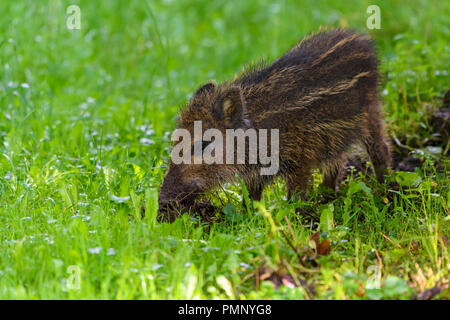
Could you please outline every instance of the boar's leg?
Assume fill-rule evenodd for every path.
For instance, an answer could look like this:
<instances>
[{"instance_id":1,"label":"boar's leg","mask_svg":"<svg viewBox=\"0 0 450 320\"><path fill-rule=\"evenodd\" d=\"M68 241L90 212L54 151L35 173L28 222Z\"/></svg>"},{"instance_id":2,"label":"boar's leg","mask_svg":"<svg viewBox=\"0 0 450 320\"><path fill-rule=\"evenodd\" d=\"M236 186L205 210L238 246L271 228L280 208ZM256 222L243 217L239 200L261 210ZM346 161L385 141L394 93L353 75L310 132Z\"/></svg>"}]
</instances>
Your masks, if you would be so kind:
<instances>
[{"instance_id":1,"label":"boar's leg","mask_svg":"<svg viewBox=\"0 0 450 320\"><path fill-rule=\"evenodd\" d=\"M248 192L249 190L249 198L252 200L256 201L260 201L262 197L263 186L261 185L254 185L250 187L249 186Z\"/></svg>"},{"instance_id":2,"label":"boar's leg","mask_svg":"<svg viewBox=\"0 0 450 320\"><path fill-rule=\"evenodd\" d=\"M311 168L305 166L304 168L289 172L285 177L288 194L288 199L291 201L295 201L299 196L303 201L307 201L306 192L308 186L309 180L311 173ZM300 214L304 218L311 222L317 222L318 218L308 211L301 208L296 208L296 212Z\"/></svg>"},{"instance_id":3,"label":"boar's leg","mask_svg":"<svg viewBox=\"0 0 450 320\"><path fill-rule=\"evenodd\" d=\"M345 171L345 165L347 161L347 157L345 156L341 156L341 158L337 161L327 166L321 170L323 174L323 180L322 184L327 188L331 189L334 194L338 188L337 188L340 181Z\"/></svg>"},{"instance_id":4,"label":"boar's leg","mask_svg":"<svg viewBox=\"0 0 450 320\"><path fill-rule=\"evenodd\" d=\"M369 134L365 138L363 142L369 155L375 170L376 175L378 182L383 182L385 169L389 166L391 166L392 160L390 149L390 147L385 136L383 129L383 124L378 110L375 106L369 109L367 122Z\"/></svg>"},{"instance_id":5,"label":"boar's leg","mask_svg":"<svg viewBox=\"0 0 450 320\"><path fill-rule=\"evenodd\" d=\"M289 172L285 176L286 185L288 193L288 199L296 200L293 198L299 195L302 200L306 200L306 191L311 173L311 169L308 167L304 167L302 168L298 168Z\"/></svg>"},{"instance_id":6,"label":"boar's leg","mask_svg":"<svg viewBox=\"0 0 450 320\"><path fill-rule=\"evenodd\" d=\"M257 178L254 177L254 176L249 179L244 181L247 187L249 195L249 198L254 201L261 201L262 197L262 193L265 186L271 183L274 177L275 176L271 176L267 175L265 176L257 176ZM246 208L245 199L243 199L243 204Z\"/></svg>"},{"instance_id":7,"label":"boar's leg","mask_svg":"<svg viewBox=\"0 0 450 320\"><path fill-rule=\"evenodd\" d=\"M250 183L246 183L246 184L248 191L250 200L256 201L260 201L262 197L262 193L264 186L263 184L258 184L260 183L254 184ZM242 199L243 208L248 209L246 204L245 199Z\"/></svg>"}]
</instances>

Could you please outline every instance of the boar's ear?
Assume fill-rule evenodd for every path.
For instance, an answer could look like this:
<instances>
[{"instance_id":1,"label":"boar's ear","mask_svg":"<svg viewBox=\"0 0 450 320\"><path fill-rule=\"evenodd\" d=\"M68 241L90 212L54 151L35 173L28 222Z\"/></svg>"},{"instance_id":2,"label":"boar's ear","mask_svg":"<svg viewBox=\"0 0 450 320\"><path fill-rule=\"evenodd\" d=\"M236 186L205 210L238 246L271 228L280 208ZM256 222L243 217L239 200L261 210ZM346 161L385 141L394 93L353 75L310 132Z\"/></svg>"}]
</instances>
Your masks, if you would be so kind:
<instances>
[{"instance_id":1,"label":"boar's ear","mask_svg":"<svg viewBox=\"0 0 450 320\"><path fill-rule=\"evenodd\" d=\"M192 99L193 99L205 93L212 93L215 91L216 87L216 82L213 80L209 82L200 87L194 94Z\"/></svg>"},{"instance_id":2,"label":"boar's ear","mask_svg":"<svg viewBox=\"0 0 450 320\"><path fill-rule=\"evenodd\" d=\"M246 122L247 122L244 118L245 110L245 106L241 92L240 88L236 86L232 86L224 91L217 100L213 106L212 111L213 116L216 120L220 120L224 121L225 126L229 128L237 128L245 126Z\"/></svg>"}]
</instances>

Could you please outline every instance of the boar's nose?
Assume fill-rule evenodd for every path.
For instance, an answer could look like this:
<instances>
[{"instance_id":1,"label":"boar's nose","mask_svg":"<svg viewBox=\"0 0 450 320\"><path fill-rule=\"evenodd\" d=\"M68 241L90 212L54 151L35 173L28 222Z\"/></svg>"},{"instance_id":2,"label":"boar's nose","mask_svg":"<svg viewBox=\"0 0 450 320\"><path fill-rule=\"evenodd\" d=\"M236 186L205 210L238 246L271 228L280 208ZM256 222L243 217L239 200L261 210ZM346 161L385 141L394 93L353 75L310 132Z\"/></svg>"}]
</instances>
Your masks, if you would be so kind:
<instances>
[{"instance_id":1,"label":"boar's nose","mask_svg":"<svg viewBox=\"0 0 450 320\"><path fill-rule=\"evenodd\" d=\"M160 192L158 200L159 206L160 208L170 206L177 206L177 205L179 201L177 198L183 193L175 188L168 188L164 185Z\"/></svg>"},{"instance_id":2,"label":"boar's nose","mask_svg":"<svg viewBox=\"0 0 450 320\"><path fill-rule=\"evenodd\" d=\"M158 200L159 204L160 207L165 205L170 204L168 203L174 200L172 199L170 199L170 197L164 193L160 193Z\"/></svg>"}]
</instances>

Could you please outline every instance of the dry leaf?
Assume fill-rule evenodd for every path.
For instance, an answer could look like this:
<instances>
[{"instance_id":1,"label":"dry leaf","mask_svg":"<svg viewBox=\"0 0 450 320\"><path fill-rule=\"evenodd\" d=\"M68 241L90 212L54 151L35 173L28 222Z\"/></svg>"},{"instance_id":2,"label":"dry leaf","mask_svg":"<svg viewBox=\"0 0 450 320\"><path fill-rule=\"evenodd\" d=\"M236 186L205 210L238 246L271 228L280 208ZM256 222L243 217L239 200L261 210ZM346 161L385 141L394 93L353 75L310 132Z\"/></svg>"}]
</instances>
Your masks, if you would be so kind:
<instances>
[{"instance_id":1,"label":"dry leaf","mask_svg":"<svg viewBox=\"0 0 450 320\"><path fill-rule=\"evenodd\" d=\"M315 250L316 256L324 255L328 255L330 252L330 242L327 238L321 242L320 241L319 236L319 232L315 232L310 238L310 247L314 249Z\"/></svg>"},{"instance_id":2,"label":"dry leaf","mask_svg":"<svg viewBox=\"0 0 450 320\"><path fill-rule=\"evenodd\" d=\"M320 243L320 244L317 251L319 255L328 255L330 252L330 242L327 238Z\"/></svg>"}]
</instances>

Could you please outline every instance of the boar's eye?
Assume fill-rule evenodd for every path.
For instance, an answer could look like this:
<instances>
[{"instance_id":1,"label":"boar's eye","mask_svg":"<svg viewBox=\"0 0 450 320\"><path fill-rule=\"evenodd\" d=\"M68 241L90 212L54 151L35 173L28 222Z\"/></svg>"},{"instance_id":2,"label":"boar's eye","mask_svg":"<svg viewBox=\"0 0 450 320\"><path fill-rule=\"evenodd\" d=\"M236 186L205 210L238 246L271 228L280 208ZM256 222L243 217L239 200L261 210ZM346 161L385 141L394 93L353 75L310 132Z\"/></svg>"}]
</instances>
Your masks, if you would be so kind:
<instances>
[{"instance_id":1,"label":"boar's eye","mask_svg":"<svg viewBox=\"0 0 450 320\"><path fill-rule=\"evenodd\" d=\"M193 146L197 145L201 145L201 151L203 152L206 147L207 146L212 142L210 141L205 141L201 140L203 141L198 141L193 144L191 150L191 155L193 156L195 151L195 147Z\"/></svg>"}]
</instances>

